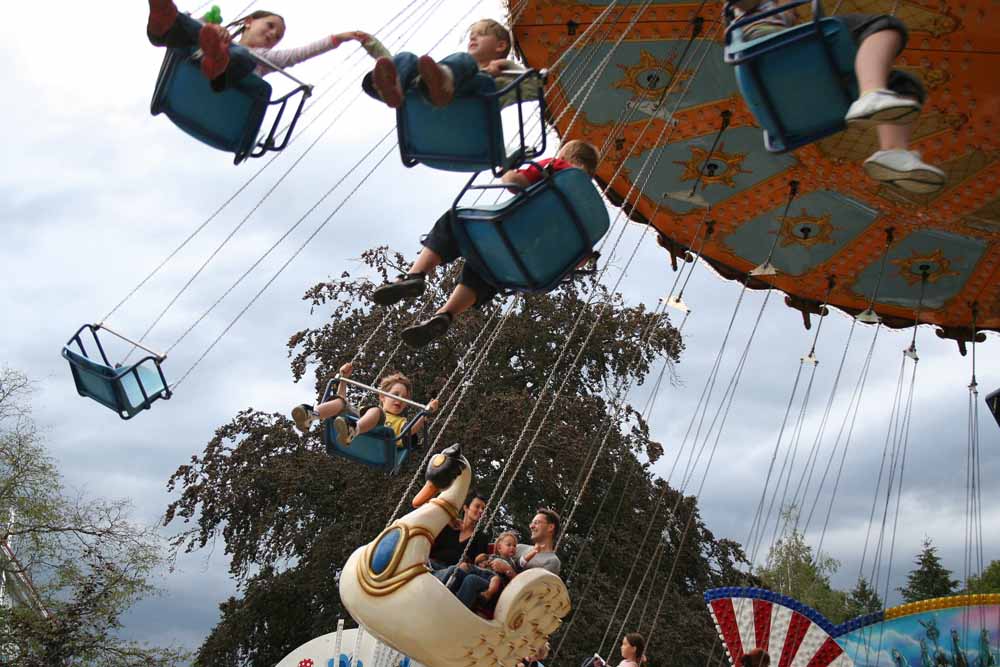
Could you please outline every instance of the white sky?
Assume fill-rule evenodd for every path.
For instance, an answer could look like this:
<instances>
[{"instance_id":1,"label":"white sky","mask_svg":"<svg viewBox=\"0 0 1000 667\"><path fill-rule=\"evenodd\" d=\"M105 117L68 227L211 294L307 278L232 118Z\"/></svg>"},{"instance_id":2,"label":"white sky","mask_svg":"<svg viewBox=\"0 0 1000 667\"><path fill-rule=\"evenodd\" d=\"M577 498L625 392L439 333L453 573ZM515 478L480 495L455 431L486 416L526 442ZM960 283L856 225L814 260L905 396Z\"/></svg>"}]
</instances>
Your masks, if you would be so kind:
<instances>
[{"instance_id":1,"label":"white sky","mask_svg":"<svg viewBox=\"0 0 1000 667\"><path fill-rule=\"evenodd\" d=\"M323 321L323 312L312 316L300 295L314 283L345 269L357 270L360 250L386 242L408 253L465 179L421 168L406 170L393 154L202 364L173 399L127 423L77 395L59 348L81 323L98 319L263 162L232 166L230 158L191 141L162 118L149 117L148 104L162 52L150 47L144 36L145 4L137 1L97 16L92 5L58 0L47 5L56 20L44 20L37 5L17 2L6 8L2 35L6 56L0 64L6 146L0 154L0 194L3 204L0 243L0 362L24 371L39 383L35 412L69 485L103 496L133 498L139 520L154 523L171 499L164 489L167 477L210 439L215 428L246 407L279 412L309 397L309 389L292 383L284 344L291 333ZM949 568L962 575L966 415L970 361L926 327L917 334L921 358L891 584L898 587L925 534L934 538ZM745 541L799 360L812 342L799 318L775 293L763 320L701 497L703 514L715 534ZM393 125L393 114L364 97L351 106L152 335L155 347L168 345L368 149ZM844 564L834 583L847 587L857 574L902 350L911 332L884 332L880 337L824 548ZM338 82L303 122L310 122L331 99L338 102L179 258L112 321L121 330L138 334L219 241L358 90L342 73L354 78L361 67L348 48L299 67L295 73L309 81ZM660 471L665 475L683 437L740 289L700 266L684 296L694 311L684 331L687 348L678 369L680 385L663 390L652 418L654 432L668 450ZM176 571L162 575L163 596L141 603L127 619L131 637L196 646L218 619L217 604L233 593L222 548L182 559ZM286 46L306 42L323 34L355 29L374 30L398 10L402 2L325 3L285 0L273 8L287 16ZM176 379L344 195L342 188L170 355L167 372ZM628 302L654 305L674 281L665 253L647 235L623 282ZM802 439L803 453L811 444L850 325L849 318L837 313L825 324L818 350L821 361ZM418 34L407 37L407 49L426 51L471 5L465 0L445 0ZM747 296L721 374L719 396L745 340L763 294ZM991 490L999 471L996 426L982 407L983 483ZM994 339L980 348L978 377L984 394L999 385L998 348ZM859 326L841 387L852 389L873 329ZM997 556L999 512L986 492L986 561ZM631 225L609 275L613 282L642 231ZM847 404L843 395L835 404L820 460L825 460ZM499 1L481 2L476 16L503 17ZM433 53L442 55L464 47L456 31ZM641 405L648 389L638 389L632 401ZM238 2L223 4L229 14L243 6Z\"/></svg>"}]
</instances>

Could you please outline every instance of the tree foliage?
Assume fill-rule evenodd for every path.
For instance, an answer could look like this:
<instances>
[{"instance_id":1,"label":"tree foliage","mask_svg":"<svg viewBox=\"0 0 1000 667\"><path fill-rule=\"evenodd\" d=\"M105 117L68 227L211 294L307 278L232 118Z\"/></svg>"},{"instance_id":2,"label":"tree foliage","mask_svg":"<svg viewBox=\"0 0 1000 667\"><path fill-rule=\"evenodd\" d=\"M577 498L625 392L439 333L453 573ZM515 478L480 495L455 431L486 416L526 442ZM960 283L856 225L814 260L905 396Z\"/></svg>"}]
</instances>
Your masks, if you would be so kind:
<instances>
[{"instance_id":1,"label":"tree foliage","mask_svg":"<svg viewBox=\"0 0 1000 667\"><path fill-rule=\"evenodd\" d=\"M1000 593L1000 560L994 560L978 575L969 576L968 587L969 592L981 594Z\"/></svg>"},{"instance_id":2,"label":"tree foliage","mask_svg":"<svg viewBox=\"0 0 1000 667\"><path fill-rule=\"evenodd\" d=\"M848 593L846 601L848 618L855 618L866 614L878 612L884 609L884 603L875 590L869 583L865 577L860 577L857 582L854 588Z\"/></svg>"},{"instance_id":3,"label":"tree foliage","mask_svg":"<svg viewBox=\"0 0 1000 667\"><path fill-rule=\"evenodd\" d=\"M0 646L11 648L7 663L26 667L57 665L86 665L95 667L164 666L184 663L187 654L171 649L150 647L120 638L121 617L134 603L156 592L148 578L162 562L161 545L154 531L131 523L128 502L93 499L71 494L62 484L54 462L45 449L27 406L32 386L24 375L8 369L0 370L0 511L4 512L0 530L0 543L6 546L0 564L19 588L24 603L0 612Z\"/></svg>"},{"instance_id":4,"label":"tree foliage","mask_svg":"<svg viewBox=\"0 0 1000 667\"><path fill-rule=\"evenodd\" d=\"M314 310L329 316L321 325L295 332L288 343L293 378L314 380L302 397L308 403L344 361L353 358L357 378L373 382L380 369L404 371L414 381L414 397L425 400L439 394L443 402L456 394L442 391L467 351L474 350L460 372L481 366L438 447L460 442L483 492L497 491L499 476L527 423L527 442L550 403L541 393L578 316L580 326L555 377L567 383L498 511L499 528L525 529L536 508L549 505L567 514L604 433L609 436L559 552L576 610L560 659L575 661L597 650L594 628L603 628L647 527L652 535L626 593L630 603L658 538L664 541L664 556L639 595L635 609L647 609L642 621L648 625L664 590L669 596L652 651L671 655L671 663L702 663L716 636L700 596L705 588L731 581L744 556L737 545L716 539L700 520L695 502L652 478L647 466L664 451L649 440L647 424L630 404L617 414L608 400L617 387L646 380L664 358L675 363L683 349L679 333L665 320L641 306L629 307L593 281L566 285L548 295L529 297L518 303L498 332L490 353L479 359L476 336L501 319L501 302L460 317L444 339L418 352L399 348L396 334L418 315L405 305L373 312L368 305L373 283L346 274L313 287L305 295ZM196 661L202 665L272 665L297 646L336 627L337 617L347 617L338 597L338 570L355 548L371 540L387 522L426 450L418 450L399 476L392 477L325 454L317 434L300 438L287 417L247 408L221 427L203 451L177 470L168 485L179 496L168 508L166 522L185 522L186 530L174 541L174 548L193 551L223 540L240 593L220 606L221 618L200 649ZM382 248L365 252L363 262L383 280L405 266L402 257ZM613 501L596 517L597 508L608 493L616 501L625 493L621 514L612 522ZM451 291L452 277L445 276L436 299ZM675 609L690 609L679 632ZM439 429L449 408L447 402L435 425ZM567 362L579 353L579 364L570 368ZM666 577L677 560L669 588ZM633 613L629 628L641 624Z\"/></svg>"},{"instance_id":5,"label":"tree foliage","mask_svg":"<svg viewBox=\"0 0 1000 667\"><path fill-rule=\"evenodd\" d=\"M930 538L925 538L921 552L916 556L914 561L917 567L908 574L906 585L898 589L903 598L904 602L914 602L951 595L957 590L959 581L951 579L951 571L944 567Z\"/></svg>"},{"instance_id":6,"label":"tree foliage","mask_svg":"<svg viewBox=\"0 0 1000 667\"><path fill-rule=\"evenodd\" d=\"M815 557L803 534L794 525L793 517L794 509L790 509L783 514L782 520L787 528L785 533L771 548L765 565L755 572L766 588L782 593L814 608L835 624L846 620L849 614L847 594L832 587L829 579L841 565L836 559L826 556Z\"/></svg>"}]
</instances>

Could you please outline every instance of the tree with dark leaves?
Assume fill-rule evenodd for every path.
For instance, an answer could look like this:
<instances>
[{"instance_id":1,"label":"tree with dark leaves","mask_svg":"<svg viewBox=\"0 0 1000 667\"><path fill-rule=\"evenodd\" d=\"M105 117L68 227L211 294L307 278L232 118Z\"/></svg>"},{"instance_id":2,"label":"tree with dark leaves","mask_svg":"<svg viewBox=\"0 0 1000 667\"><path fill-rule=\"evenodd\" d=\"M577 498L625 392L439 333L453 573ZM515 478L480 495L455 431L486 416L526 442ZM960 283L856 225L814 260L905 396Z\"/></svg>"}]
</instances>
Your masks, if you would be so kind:
<instances>
[{"instance_id":1,"label":"tree with dark leaves","mask_svg":"<svg viewBox=\"0 0 1000 667\"><path fill-rule=\"evenodd\" d=\"M314 380L302 399L310 403L345 361L354 360L355 378L374 384L380 372L401 371L413 380L414 396L424 401L437 396L444 404L427 438L396 477L327 455L317 432L301 437L286 416L247 408L218 430L203 452L174 473L168 487L179 496L168 508L166 522L187 525L174 542L175 549L194 551L223 540L240 593L220 605L221 619L200 648L196 664L270 666L303 642L333 630L345 612L338 597L339 569L354 549L372 539L386 524L433 441L439 449L459 441L472 466L478 488L488 494L504 487L500 475L527 424L523 445L514 456L527 455L499 509L493 531L509 528L524 530L538 507L554 507L569 513L593 459L599 453L595 469L559 550L572 596L579 597L589 581L594 585L575 611L577 618L561 657L573 662L595 651L593 627L609 623L608 600L616 600L637 543L652 520L655 535L666 542L655 595L662 593L666 574L673 566L671 604L690 613L683 633L672 633L673 611L660 620L662 648L680 663L702 661L716 636L700 598L703 589L726 581L744 559L739 547L716 540L700 520L695 502L652 478L648 468L664 451L649 439L648 425L630 404L615 410L610 399L620 388L644 382L665 358L672 365L683 351L680 335L665 318L640 306L630 307L592 279L566 284L549 294L520 299L504 319L499 300L458 319L444 339L418 351L399 347L398 332L420 315L421 300L387 309L370 308L371 282L347 274L312 287L305 296L315 310L329 315L324 324L295 333L288 343L293 378ZM403 258L382 248L365 252L363 261L381 283L407 265ZM620 492L630 479L627 506L619 521L610 523L611 503L596 517L603 497ZM568 350L555 374L555 387L567 378L564 392L554 405L547 379L564 345ZM453 287L454 275L448 274L425 305L432 309ZM477 369L463 401L456 406L460 381ZM653 508L664 489L667 509L652 519ZM478 357L496 326L500 327L488 356ZM455 382L447 382L467 351L471 353ZM446 433L438 433L451 409L455 409ZM539 418L552 405L551 417L539 428ZM639 582L637 576L629 584L630 600ZM528 423L533 407L541 402L534 421ZM478 347L473 344L488 325ZM598 452L604 432L610 435ZM579 317L576 336L569 335Z\"/></svg>"}]
</instances>

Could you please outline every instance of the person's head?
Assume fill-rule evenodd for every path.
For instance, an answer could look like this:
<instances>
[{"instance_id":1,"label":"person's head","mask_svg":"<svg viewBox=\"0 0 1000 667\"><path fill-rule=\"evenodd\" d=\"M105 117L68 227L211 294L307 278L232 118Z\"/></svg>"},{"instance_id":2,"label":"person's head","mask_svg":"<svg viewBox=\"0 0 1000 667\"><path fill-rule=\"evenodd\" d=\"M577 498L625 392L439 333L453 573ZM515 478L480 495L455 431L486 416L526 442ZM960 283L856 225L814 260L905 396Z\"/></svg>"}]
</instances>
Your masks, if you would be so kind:
<instances>
[{"instance_id":1,"label":"person's head","mask_svg":"<svg viewBox=\"0 0 1000 667\"><path fill-rule=\"evenodd\" d=\"M407 399L411 398L412 385L410 380L404 375L400 373L393 373L384 378L379 385L379 390ZM381 396L380 401L381 407L385 413L395 415L399 415L403 413L406 407L406 404L395 398L388 396Z\"/></svg>"},{"instance_id":2,"label":"person's head","mask_svg":"<svg viewBox=\"0 0 1000 667\"><path fill-rule=\"evenodd\" d=\"M560 515L555 511L548 508L543 508L538 510L530 524L530 531L531 539L534 544L546 544L553 545L558 537L560 522Z\"/></svg>"},{"instance_id":3,"label":"person's head","mask_svg":"<svg viewBox=\"0 0 1000 667\"><path fill-rule=\"evenodd\" d=\"M564 144L560 149L556 157L563 160L583 170L591 177L595 175L599 161L599 153L597 149L594 145L582 140L571 140Z\"/></svg>"},{"instance_id":4,"label":"person's head","mask_svg":"<svg viewBox=\"0 0 1000 667\"><path fill-rule=\"evenodd\" d=\"M474 489L469 494L467 499L463 507L463 519L467 522L475 523L479 520L486 507L487 501L486 497Z\"/></svg>"},{"instance_id":5,"label":"person's head","mask_svg":"<svg viewBox=\"0 0 1000 667\"><path fill-rule=\"evenodd\" d=\"M768 667L770 663L770 658L767 652L759 648L755 648L743 655L741 661L742 667Z\"/></svg>"},{"instance_id":6,"label":"person's head","mask_svg":"<svg viewBox=\"0 0 1000 667\"><path fill-rule=\"evenodd\" d=\"M468 52L479 64L485 64L494 60L503 59L509 55L511 47L511 38L509 30L500 23L492 19L483 19L470 26L469 33Z\"/></svg>"},{"instance_id":7,"label":"person's head","mask_svg":"<svg viewBox=\"0 0 1000 667\"><path fill-rule=\"evenodd\" d=\"M246 16L231 23L227 27L236 28L234 36L240 38L240 43L246 47L270 49L277 45L283 37L286 29L284 18L280 15L267 10L257 10Z\"/></svg>"},{"instance_id":8,"label":"person's head","mask_svg":"<svg viewBox=\"0 0 1000 667\"><path fill-rule=\"evenodd\" d=\"M518 538L516 534L510 531L506 531L499 534L495 540L495 555L505 558L511 558L515 555L518 542Z\"/></svg>"},{"instance_id":9,"label":"person's head","mask_svg":"<svg viewBox=\"0 0 1000 667\"><path fill-rule=\"evenodd\" d=\"M645 639L641 634L633 632L626 634L623 638L620 650L621 650L622 659L639 663L643 657L645 646Z\"/></svg>"}]
</instances>

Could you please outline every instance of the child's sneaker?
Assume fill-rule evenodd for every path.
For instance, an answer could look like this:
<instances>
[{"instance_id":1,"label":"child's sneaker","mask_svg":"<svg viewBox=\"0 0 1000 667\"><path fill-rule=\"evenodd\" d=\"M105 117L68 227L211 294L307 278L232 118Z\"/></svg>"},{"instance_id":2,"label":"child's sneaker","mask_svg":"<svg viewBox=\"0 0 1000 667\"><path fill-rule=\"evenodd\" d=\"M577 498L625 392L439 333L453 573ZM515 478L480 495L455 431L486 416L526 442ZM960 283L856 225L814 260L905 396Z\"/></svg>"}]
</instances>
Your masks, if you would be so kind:
<instances>
[{"instance_id":1,"label":"child's sneaker","mask_svg":"<svg viewBox=\"0 0 1000 667\"><path fill-rule=\"evenodd\" d=\"M301 404L292 409L291 415L297 429L304 434L308 433L312 424L318 420L318 416L315 412L313 406L306 404Z\"/></svg>"},{"instance_id":2,"label":"child's sneaker","mask_svg":"<svg viewBox=\"0 0 1000 667\"><path fill-rule=\"evenodd\" d=\"M149 0L149 16L147 24L147 34L153 37L162 37L167 33L176 21L178 14L178 10L175 4L172 0Z\"/></svg>"},{"instance_id":3,"label":"child's sneaker","mask_svg":"<svg viewBox=\"0 0 1000 667\"><path fill-rule=\"evenodd\" d=\"M858 127L868 127L881 124L906 125L915 121L921 110L921 104L916 100L902 96L890 90L878 89L864 94L852 103L845 117L845 121L850 125Z\"/></svg>"},{"instance_id":4,"label":"child's sneaker","mask_svg":"<svg viewBox=\"0 0 1000 667\"><path fill-rule=\"evenodd\" d=\"M423 294L425 287L425 275L421 273L401 275L395 282L382 285L374 290L372 299L376 304L384 306L392 305L402 300L418 297Z\"/></svg>"},{"instance_id":5,"label":"child's sneaker","mask_svg":"<svg viewBox=\"0 0 1000 667\"><path fill-rule=\"evenodd\" d=\"M428 55L423 55L418 58L418 70L428 98L433 106L440 107L448 106L454 98L454 84L449 71L444 66L440 65Z\"/></svg>"},{"instance_id":6,"label":"child's sneaker","mask_svg":"<svg viewBox=\"0 0 1000 667\"><path fill-rule=\"evenodd\" d=\"M203 54L201 61L201 70L205 77L211 81L221 76L229 65L230 57L228 45L224 43L223 38L217 26L207 23L199 32L199 45Z\"/></svg>"},{"instance_id":7,"label":"child's sneaker","mask_svg":"<svg viewBox=\"0 0 1000 667\"><path fill-rule=\"evenodd\" d=\"M343 416L339 416L334 419L333 424L337 439L341 443L345 446L349 446L355 436L355 431Z\"/></svg>"},{"instance_id":8,"label":"child's sneaker","mask_svg":"<svg viewBox=\"0 0 1000 667\"><path fill-rule=\"evenodd\" d=\"M945 173L940 169L924 162L918 152L898 149L877 151L864 162L863 167L867 174L875 180L895 185L907 191L919 194L928 194L940 190L945 184L947 180Z\"/></svg>"},{"instance_id":9,"label":"child's sneaker","mask_svg":"<svg viewBox=\"0 0 1000 667\"><path fill-rule=\"evenodd\" d=\"M372 72L372 85L385 104L391 108L396 109L403 105L403 93L394 62L388 57L380 57L376 62Z\"/></svg>"},{"instance_id":10,"label":"child's sneaker","mask_svg":"<svg viewBox=\"0 0 1000 667\"><path fill-rule=\"evenodd\" d=\"M430 318L418 324L408 327L400 333L404 342L412 347L422 347L447 332L452 322L452 317L448 312L437 314Z\"/></svg>"}]
</instances>

